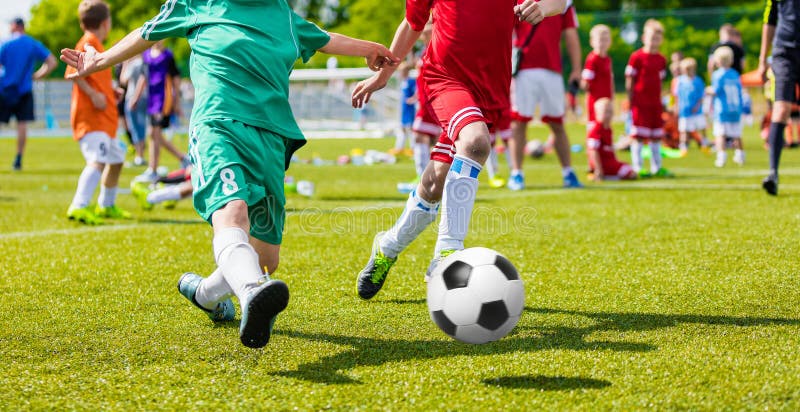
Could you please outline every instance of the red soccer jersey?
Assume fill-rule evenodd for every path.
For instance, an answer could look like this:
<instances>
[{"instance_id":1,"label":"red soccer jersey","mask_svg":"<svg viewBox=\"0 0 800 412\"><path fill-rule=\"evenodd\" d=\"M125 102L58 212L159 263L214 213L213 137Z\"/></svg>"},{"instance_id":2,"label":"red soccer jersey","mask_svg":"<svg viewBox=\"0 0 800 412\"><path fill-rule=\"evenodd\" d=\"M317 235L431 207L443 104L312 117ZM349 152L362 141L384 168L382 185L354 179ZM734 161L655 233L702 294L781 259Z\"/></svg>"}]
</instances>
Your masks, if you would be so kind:
<instances>
[{"instance_id":1,"label":"red soccer jersey","mask_svg":"<svg viewBox=\"0 0 800 412\"><path fill-rule=\"evenodd\" d=\"M631 56L625 71L626 76L633 78L633 88L632 105L641 106L661 106L661 94L662 82L666 76L666 59L659 53L646 53L642 48L634 52Z\"/></svg>"},{"instance_id":2,"label":"red soccer jersey","mask_svg":"<svg viewBox=\"0 0 800 412\"><path fill-rule=\"evenodd\" d=\"M593 125L588 134L587 139L587 148L598 151L602 163L605 169L608 169L604 166L617 162L614 150L613 143L612 129L604 127L601 122L598 122Z\"/></svg>"},{"instance_id":3,"label":"red soccer jersey","mask_svg":"<svg viewBox=\"0 0 800 412\"><path fill-rule=\"evenodd\" d=\"M432 39L423 57L422 76L428 88L428 97L432 102L451 85L466 87L483 110L504 110L510 106L511 56L511 42L513 29L517 19L513 10L517 0L406 0L406 19L414 31L421 31L427 22L432 9L435 23L433 27Z\"/></svg>"},{"instance_id":4,"label":"red soccer jersey","mask_svg":"<svg viewBox=\"0 0 800 412\"><path fill-rule=\"evenodd\" d=\"M542 68L561 73L562 69L561 44L562 32L567 29L579 27L575 7L570 5L563 14L548 17L542 20L538 25L532 39L523 50L523 55L519 70L525 69ZM515 30L516 36L514 43L515 47L521 47L534 27L527 22L517 22Z\"/></svg>"},{"instance_id":5,"label":"red soccer jersey","mask_svg":"<svg viewBox=\"0 0 800 412\"><path fill-rule=\"evenodd\" d=\"M588 93L594 100L605 97L611 98L613 93L612 86L612 62L609 56L602 57L591 51L586 58L585 66L582 72L582 77L588 84Z\"/></svg>"}]
</instances>

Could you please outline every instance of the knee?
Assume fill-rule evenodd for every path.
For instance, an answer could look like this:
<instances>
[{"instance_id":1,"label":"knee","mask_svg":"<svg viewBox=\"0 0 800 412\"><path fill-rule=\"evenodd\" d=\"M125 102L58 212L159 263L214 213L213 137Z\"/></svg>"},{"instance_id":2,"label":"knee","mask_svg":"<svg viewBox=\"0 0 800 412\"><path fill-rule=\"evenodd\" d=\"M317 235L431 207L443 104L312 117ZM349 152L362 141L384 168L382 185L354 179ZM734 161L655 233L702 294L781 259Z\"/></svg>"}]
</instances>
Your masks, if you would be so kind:
<instances>
[{"instance_id":1,"label":"knee","mask_svg":"<svg viewBox=\"0 0 800 412\"><path fill-rule=\"evenodd\" d=\"M472 124L464 128L459 136L460 148L457 145L457 149L458 154L465 156L482 164L486 161L491 150L490 136L488 130L484 124L480 123L479 126L469 127L477 124Z\"/></svg>"},{"instance_id":2,"label":"knee","mask_svg":"<svg viewBox=\"0 0 800 412\"><path fill-rule=\"evenodd\" d=\"M249 232L249 220L247 204L242 200L233 200L213 213L212 218L212 225L216 227L237 227L241 228L247 232Z\"/></svg>"},{"instance_id":3,"label":"knee","mask_svg":"<svg viewBox=\"0 0 800 412\"><path fill-rule=\"evenodd\" d=\"M772 113L772 121L780 123L786 123L789 117L791 109L790 104L783 102L775 102Z\"/></svg>"}]
</instances>

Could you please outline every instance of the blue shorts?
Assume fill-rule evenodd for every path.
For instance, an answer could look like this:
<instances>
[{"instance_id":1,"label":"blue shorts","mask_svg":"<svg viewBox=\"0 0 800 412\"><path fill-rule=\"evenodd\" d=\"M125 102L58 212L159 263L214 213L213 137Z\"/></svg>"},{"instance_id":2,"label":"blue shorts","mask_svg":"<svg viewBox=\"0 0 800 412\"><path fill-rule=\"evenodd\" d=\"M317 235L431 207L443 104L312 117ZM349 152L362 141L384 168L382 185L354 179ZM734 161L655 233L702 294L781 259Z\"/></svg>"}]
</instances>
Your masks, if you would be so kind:
<instances>
[{"instance_id":1,"label":"blue shorts","mask_svg":"<svg viewBox=\"0 0 800 412\"><path fill-rule=\"evenodd\" d=\"M401 111L401 123L402 127L406 127L410 128L413 124L415 118L416 112L415 105L403 104Z\"/></svg>"},{"instance_id":2,"label":"blue shorts","mask_svg":"<svg viewBox=\"0 0 800 412\"><path fill-rule=\"evenodd\" d=\"M19 122L27 122L35 120L34 115L34 105L32 92L28 92L13 101L0 97L0 123L8 123L12 115Z\"/></svg>"}]
</instances>

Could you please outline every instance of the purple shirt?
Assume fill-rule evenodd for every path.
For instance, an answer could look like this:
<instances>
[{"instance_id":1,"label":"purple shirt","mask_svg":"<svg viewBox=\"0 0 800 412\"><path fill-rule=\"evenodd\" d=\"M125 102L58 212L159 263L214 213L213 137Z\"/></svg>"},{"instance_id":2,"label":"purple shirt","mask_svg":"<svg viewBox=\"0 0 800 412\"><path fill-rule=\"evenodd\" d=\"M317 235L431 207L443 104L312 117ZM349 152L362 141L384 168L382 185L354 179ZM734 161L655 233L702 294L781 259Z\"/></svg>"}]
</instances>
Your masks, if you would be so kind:
<instances>
[{"instance_id":1,"label":"purple shirt","mask_svg":"<svg viewBox=\"0 0 800 412\"><path fill-rule=\"evenodd\" d=\"M169 81L171 77L179 75L172 52L167 49L163 50L158 56L153 56L152 49L148 49L143 54L143 61L147 65L148 73L148 114L162 114L167 115L171 113L172 109L172 100L174 97L174 93L171 89Z\"/></svg>"}]
</instances>

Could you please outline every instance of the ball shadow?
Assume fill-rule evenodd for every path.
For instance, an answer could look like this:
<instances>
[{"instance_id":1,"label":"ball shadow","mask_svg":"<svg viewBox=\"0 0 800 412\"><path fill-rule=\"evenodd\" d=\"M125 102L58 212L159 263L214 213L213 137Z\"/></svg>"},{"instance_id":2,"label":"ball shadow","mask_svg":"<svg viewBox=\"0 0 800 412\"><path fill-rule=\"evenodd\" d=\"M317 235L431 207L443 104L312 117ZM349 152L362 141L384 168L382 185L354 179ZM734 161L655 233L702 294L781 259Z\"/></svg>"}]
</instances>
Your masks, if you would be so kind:
<instances>
[{"instance_id":1,"label":"ball shadow","mask_svg":"<svg viewBox=\"0 0 800 412\"><path fill-rule=\"evenodd\" d=\"M525 375L521 376L506 376L495 378L484 379L482 382L488 386L516 389L528 389L552 391L566 391L578 389L600 389L611 386L611 382L604 380L582 377L549 376L541 375Z\"/></svg>"}]
</instances>

